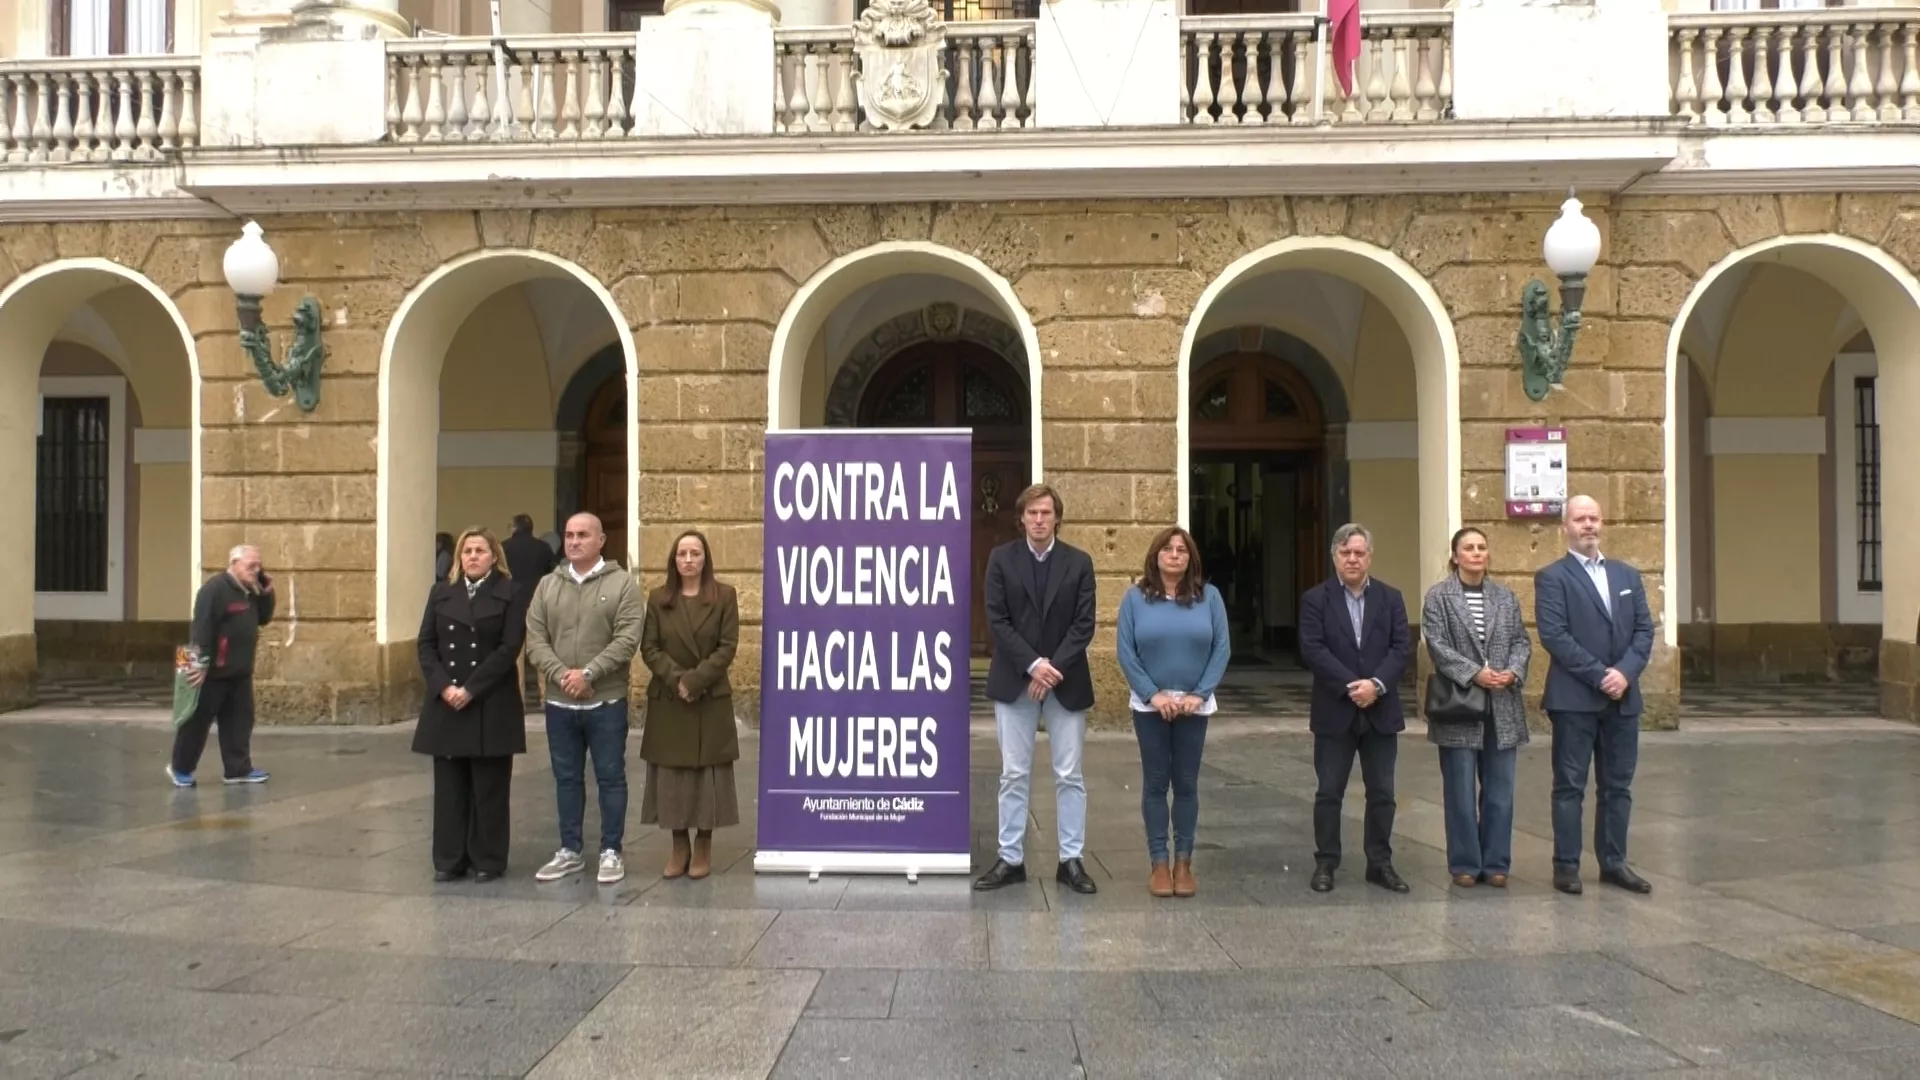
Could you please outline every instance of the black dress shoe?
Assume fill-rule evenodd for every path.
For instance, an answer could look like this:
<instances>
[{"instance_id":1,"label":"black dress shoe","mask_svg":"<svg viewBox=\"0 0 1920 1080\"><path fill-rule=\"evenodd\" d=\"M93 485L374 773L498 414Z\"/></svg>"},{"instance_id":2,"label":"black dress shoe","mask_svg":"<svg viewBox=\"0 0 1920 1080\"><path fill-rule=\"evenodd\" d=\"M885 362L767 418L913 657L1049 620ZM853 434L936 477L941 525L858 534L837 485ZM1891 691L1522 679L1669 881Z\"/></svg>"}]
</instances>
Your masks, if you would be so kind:
<instances>
[{"instance_id":1,"label":"black dress shoe","mask_svg":"<svg viewBox=\"0 0 1920 1080\"><path fill-rule=\"evenodd\" d=\"M1086 873L1081 859L1073 858L1060 862L1055 879L1077 893L1084 894L1092 894L1097 892L1097 886L1093 879Z\"/></svg>"},{"instance_id":2,"label":"black dress shoe","mask_svg":"<svg viewBox=\"0 0 1920 1080\"><path fill-rule=\"evenodd\" d=\"M1365 879L1369 882L1395 893L1410 893L1410 886L1401 878L1390 864L1384 864L1379 866L1369 867L1365 873Z\"/></svg>"},{"instance_id":3,"label":"black dress shoe","mask_svg":"<svg viewBox=\"0 0 1920 1080\"><path fill-rule=\"evenodd\" d=\"M1640 877L1627 867L1623 865L1612 871L1603 870L1600 875L1600 880L1606 884L1610 884L1637 894L1648 895L1653 891L1652 885Z\"/></svg>"},{"instance_id":4,"label":"black dress shoe","mask_svg":"<svg viewBox=\"0 0 1920 1080\"><path fill-rule=\"evenodd\" d=\"M1027 876L1023 864L1011 864L997 859L992 867L974 882L973 887L974 891L992 891L1011 885L1026 882Z\"/></svg>"},{"instance_id":5,"label":"black dress shoe","mask_svg":"<svg viewBox=\"0 0 1920 1080\"><path fill-rule=\"evenodd\" d=\"M1552 887L1563 893L1576 896L1581 895L1583 891L1582 883L1576 871L1569 871L1555 870Z\"/></svg>"},{"instance_id":6,"label":"black dress shoe","mask_svg":"<svg viewBox=\"0 0 1920 1080\"><path fill-rule=\"evenodd\" d=\"M1313 891L1324 893L1332 891L1334 887L1334 868L1332 864L1322 863L1317 865L1310 880L1310 886Z\"/></svg>"},{"instance_id":7,"label":"black dress shoe","mask_svg":"<svg viewBox=\"0 0 1920 1080\"><path fill-rule=\"evenodd\" d=\"M450 871L442 870L435 872L434 879L436 883L447 883L465 878L468 872L464 869Z\"/></svg>"},{"instance_id":8,"label":"black dress shoe","mask_svg":"<svg viewBox=\"0 0 1920 1080\"><path fill-rule=\"evenodd\" d=\"M474 873L473 878L476 883L487 883L499 879L502 875L501 871L479 870Z\"/></svg>"}]
</instances>

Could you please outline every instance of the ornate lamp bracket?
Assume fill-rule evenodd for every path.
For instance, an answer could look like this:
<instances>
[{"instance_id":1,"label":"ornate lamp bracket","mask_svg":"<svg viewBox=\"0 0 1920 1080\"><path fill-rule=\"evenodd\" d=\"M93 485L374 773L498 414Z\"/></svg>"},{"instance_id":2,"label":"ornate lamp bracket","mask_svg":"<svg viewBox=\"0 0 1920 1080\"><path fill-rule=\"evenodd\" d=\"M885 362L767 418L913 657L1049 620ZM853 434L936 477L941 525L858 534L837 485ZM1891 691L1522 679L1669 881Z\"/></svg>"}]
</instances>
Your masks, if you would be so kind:
<instances>
[{"instance_id":1,"label":"ornate lamp bracket","mask_svg":"<svg viewBox=\"0 0 1920 1080\"><path fill-rule=\"evenodd\" d=\"M1569 191L1560 215L1547 232L1542 245L1546 263L1560 281L1562 312L1558 328L1553 327L1546 285L1536 279L1528 281L1523 290L1521 320L1518 338L1523 389L1532 401L1544 401L1551 389L1561 385L1570 363L1575 341L1582 324L1581 309L1589 275L1601 252L1602 238L1597 225L1585 216L1580 201Z\"/></svg>"},{"instance_id":2,"label":"ornate lamp bracket","mask_svg":"<svg viewBox=\"0 0 1920 1080\"><path fill-rule=\"evenodd\" d=\"M1561 285L1562 311L1559 327L1553 327L1546 285L1536 279L1528 282L1523 291L1519 346L1523 387L1530 400L1543 401L1552 388L1560 386L1569 366L1576 337L1582 325L1581 306L1586 285L1586 274L1563 276Z\"/></svg>"},{"instance_id":3,"label":"ornate lamp bracket","mask_svg":"<svg viewBox=\"0 0 1920 1080\"><path fill-rule=\"evenodd\" d=\"M319 379L327 351L321 337L322 310L318 301L310 295L302 299L293 312L293 339L284 364L274 359L268 331L262 319L261 300L278 286L279 258L265 242L260 225L249 220L243 228L241 237L228 248L223 258L223 271L236 299L241 346L251 359L268 394L281 398L291 392L302 412L314 412L320 401Z\"/></svg>"},{"instance_id":4,"label":"ornate lamp bracket","mask_svg":"<svg viewBox=\"0 0 1920 1080\"><path fill-rule=\"evenodd\" d=\"M304 297L295 309L293 320L293 337L284 362L275 362L268 329L260 317L261 297L237 296L237 304L241 327L240 344L253 362L264 388L274 397L286 397L290 391L302 412L313 412L320 402L320 378L327 351L322 339L320 303L313 296Z\"/></svg>"}]
</instances>

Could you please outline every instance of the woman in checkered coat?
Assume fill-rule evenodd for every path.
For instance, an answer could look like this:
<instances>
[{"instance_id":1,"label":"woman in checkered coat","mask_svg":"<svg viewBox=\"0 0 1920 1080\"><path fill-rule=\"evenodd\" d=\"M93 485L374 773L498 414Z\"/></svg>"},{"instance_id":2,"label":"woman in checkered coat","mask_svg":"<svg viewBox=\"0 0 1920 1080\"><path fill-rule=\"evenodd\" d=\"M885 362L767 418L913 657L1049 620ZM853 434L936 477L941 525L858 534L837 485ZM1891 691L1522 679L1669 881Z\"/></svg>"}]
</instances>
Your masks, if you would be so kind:
<instances>
[{"instance_id":1,"label":"woman in checkered coat","mask_svg":"<svg viewBox=\"0 0 1920 1080\"><path fill-rule=\"evenodd\" d=\"M1487 690L1492 712L1485 720L1457 721L1428 719L1428 739L1439 746L1449 867L1455 886L1470 887L1481 881L1505 888L1509 872L1518 747L1528 741L1524 688L1531 648L1518 600L1510 589L1488 578L1489 550L1486 535L1470 527L1459 530L1452 539L1451 574L1426 592L1421 629L1436 675L1460 686L1477 685Z\"/></svg>"}]
</instances>

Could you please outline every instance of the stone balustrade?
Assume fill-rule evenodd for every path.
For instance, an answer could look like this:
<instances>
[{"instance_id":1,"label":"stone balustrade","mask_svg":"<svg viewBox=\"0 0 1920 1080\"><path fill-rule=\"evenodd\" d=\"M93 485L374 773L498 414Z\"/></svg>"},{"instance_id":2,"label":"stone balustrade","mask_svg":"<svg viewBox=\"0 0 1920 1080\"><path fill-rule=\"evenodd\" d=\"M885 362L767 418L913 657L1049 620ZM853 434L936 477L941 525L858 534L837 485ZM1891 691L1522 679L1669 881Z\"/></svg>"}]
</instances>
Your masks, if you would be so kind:
<instances>
[{"instance_id":1,"label":"stone balustrade","mask_svg":"<svg viewBox=\"0 0 1920 1080\"><path fill-rule=\"evenodd\" d=\"M1362 44L1350 95L1343 93L1329 66L1324 79L1319 117L1314 114L1315 28L1312 14L1187 17L1181 20L1182 57L1187 77L1182 88L1182 115L1192 124L1368 124L1430 122L1450 118L1452 97L1451 13L1443 10L1362 15Z\"/></svg>"},{"instance_id":2,"label":"stone balustrade","mask_svg":"<svg viewBox=\"0 0 1920 1080\"><path fill-rule=\"evenodd\" d=\"M1032 20L977 20L946 23L943 62L947 75L940 102L928 130L977 131L1008 130L1034 126L1036 106L1033 77L1035 26ZM788 134L871 131L875 128L861 112L853 80L858 65L852 28L776 28L775 103L776 130Z\"/></svg>"},{"instance_id":3,"label":"stone balustrade","mask_svg":"<svg viewBox=\"0 0 1920 1080\"><path fill-rule=\"evenodd\" d=\"M1920 13L1910 8L1838 8L1830 9L1676 15L1669 17L1674 115L1705 126L1768 127L1838 124L1878 124L1920 121L1920 66L1916 66L1916 39L1920 34Z\"/></svg>"},{"instance_id":4,"label":"stone balustrade","mask_svg":"<svg viewBox=\"0 0 1920 1080\"><path fill-rule=\"evenodd\" d=\"M619 139L632 132L631 96L635 82L635 42L631 33L508 38L499 54L486 38L404 39L388 43L388 138L403 143L478 141L565 141Z\"/></svg>"},{"instance_id":5,"label":"stone balustrade","mask_svg":"<svg viewBox=\"0 0 1920 1080\"><path fill-rule=\"evenodd\" d=\"M164 153L199 145L199 58L194 56L70 58L0 62L0 156L7 165L40 165L86 162L144 162L158 160Z\"/></svg>"}]
</instances>

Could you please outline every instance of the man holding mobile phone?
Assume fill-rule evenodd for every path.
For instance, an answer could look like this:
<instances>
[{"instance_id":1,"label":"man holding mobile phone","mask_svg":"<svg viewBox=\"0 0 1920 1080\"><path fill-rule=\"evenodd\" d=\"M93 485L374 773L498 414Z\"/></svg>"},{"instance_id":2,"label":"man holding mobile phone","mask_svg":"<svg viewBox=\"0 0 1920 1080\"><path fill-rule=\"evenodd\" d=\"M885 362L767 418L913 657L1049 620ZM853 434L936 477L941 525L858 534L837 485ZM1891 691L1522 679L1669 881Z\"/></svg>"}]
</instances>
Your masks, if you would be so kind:
<instances>
[{"instance_id":1,"label":"man holding mobile phone","mask_svg":"<svg viewBox=\"0 0 1920 1080\"><path fill-rule=\"evenodd\" d=\"M167 775L175 787L195 787L194 775L211 729L217 723L224 781L228 784L255 784L267 782L269 774L252 766L249 743L255 720L252 676L260 628L270 622L276 606L272 579L263 569L259 549L244 544L231 549L227 570L204 583L196 597L189 639L206 665L192 672L187 679L202 689L195 713L178 727Z\"/></svg>"}]
</instances>

